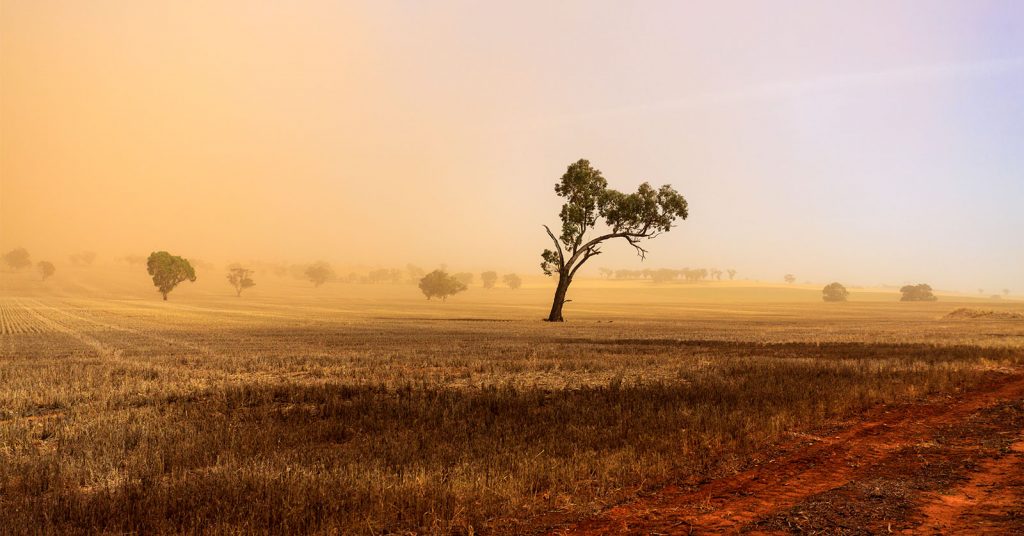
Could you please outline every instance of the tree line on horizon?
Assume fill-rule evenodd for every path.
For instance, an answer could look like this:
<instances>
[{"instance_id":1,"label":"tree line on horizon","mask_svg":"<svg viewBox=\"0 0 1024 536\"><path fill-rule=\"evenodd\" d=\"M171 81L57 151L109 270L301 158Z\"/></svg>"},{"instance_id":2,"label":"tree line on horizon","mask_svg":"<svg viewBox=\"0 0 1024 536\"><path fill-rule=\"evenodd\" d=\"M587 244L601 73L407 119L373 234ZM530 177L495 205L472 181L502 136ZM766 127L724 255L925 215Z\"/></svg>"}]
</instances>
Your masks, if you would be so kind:
<instances>
[{"instance_id":1,"label":"tree line on horizon","mask_svg":"<svg viewBox=\"0 0 1024 536\"><path fill-rule=\"evenodd\" d=\"M716 268L698 268L692 269L688 267L680 269L671 269L667 268L634 270L628 269L613 269L605 267L600 267L598 272L602 278L620 280L651 280L655 282L667 282L681 279L690 282L698 282L706 280L714 280L719 281L723 280L723 276L727 276L729 280L733 280L738 272L734 269L721 270Z\"/></svg>"}]
</instances>

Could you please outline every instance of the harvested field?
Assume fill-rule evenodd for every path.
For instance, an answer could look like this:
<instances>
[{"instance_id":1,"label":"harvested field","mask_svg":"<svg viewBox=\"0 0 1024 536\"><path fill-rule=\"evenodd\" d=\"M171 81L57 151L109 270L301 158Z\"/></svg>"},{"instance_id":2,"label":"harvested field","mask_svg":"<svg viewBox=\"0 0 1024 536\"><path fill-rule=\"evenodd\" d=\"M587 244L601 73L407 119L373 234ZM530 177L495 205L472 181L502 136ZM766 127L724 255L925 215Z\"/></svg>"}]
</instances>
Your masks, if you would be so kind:
<instances>
[{"instance_id":1,"label":"harvested field","mask_svg":"<svg viewBox=\"0 0 1024 536\"><path fill-rule=\"evenodd\" d=\"M814 485L739 518L745 526L782 532L830 525L834 519L820 505L871 496L874 482L891 498L865 526L902 528L949 523L962 515L1011 516L964 502L954 514L928 503L967 486L995 485L963 467L943 468L938 485L881 481L888 458L933 441L936 468L979 441L986 445L976 467L1003 467L999 453L1015 452L1013 429L957 428L1004 399L997 395L1021 387L1024 325L983 319L967 323L942 319L952 303L902 304L893 300L829 305L798 289L765 300L763 290L720 285L721 301L707 301L715 286L581 285L569 324L540 323L548 289L534 285L517 292L475 289L448 303L426 302L409 286L328 285L318 290L287 282L267 285L239 300L215 285L184 287L165 303L143 283L98 294L104 280L45 292L29 283L7 280L3 288L0 373L0 523L14 532L115 533L320 533L517 534L553 531L619 532L614 524L640 510L629 505L685 503L701 519L714 519L718 499L690 501L710 486L730 494L735 482L811 481ZM829 480L791 469L792 464L842 464L849 454L863 458L864 470L848 467ZM637 518L637 532L682 526L680 521L646 514ZM950 434L970 438L966 446L941 443ZM951 399L957 409L946 414L935 410ZM748 500L773 501L758 491Z\"/></svg>"}]
</instances>

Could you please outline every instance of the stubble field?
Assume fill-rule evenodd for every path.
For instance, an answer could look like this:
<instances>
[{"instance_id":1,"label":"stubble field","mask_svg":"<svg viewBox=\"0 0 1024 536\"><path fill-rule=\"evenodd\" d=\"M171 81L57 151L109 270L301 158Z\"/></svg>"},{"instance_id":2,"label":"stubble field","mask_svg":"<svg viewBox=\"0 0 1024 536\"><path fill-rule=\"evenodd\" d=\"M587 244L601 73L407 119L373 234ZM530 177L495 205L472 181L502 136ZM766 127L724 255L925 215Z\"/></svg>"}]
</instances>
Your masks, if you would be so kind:
<instances>
[{"instance_id":1,"label":"stubble field","mask_svg":"<svg viewBox=\"0 0 1024 536\"><path fill-rule=\"evenodd\" d=\"M515 534L558 530L668 485L693 487L757 467L795 437L856 424L868 412L963 394L1019 374L1024 357L1024 321L942 318L970 300L941 297L939 303L898 304L895 294L854 292L850 304L819 304L820 290L748 284L666 285L584 282L574 289L565 324L541 323L550 291L541 281L518 290L475 288L442 304L423 300L414 285L327 285L317 289L296 280L265 281L238 299L217 274L177 289L165 303L140 275L98 275L82 271L43 283L3 273L0 313L0 523L14 533L216 533ZM1021 312L1019 301L983 306Z\"/></svg>"}]
</instances>

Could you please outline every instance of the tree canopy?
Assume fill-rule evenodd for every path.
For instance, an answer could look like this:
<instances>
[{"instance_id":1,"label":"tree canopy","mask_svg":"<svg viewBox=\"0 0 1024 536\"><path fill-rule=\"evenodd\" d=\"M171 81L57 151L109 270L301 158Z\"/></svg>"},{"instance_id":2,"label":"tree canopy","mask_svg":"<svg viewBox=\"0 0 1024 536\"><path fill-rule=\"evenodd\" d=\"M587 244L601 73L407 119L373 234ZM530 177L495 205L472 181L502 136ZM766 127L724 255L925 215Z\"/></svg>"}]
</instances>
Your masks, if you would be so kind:
<instances>
[{"instance_id":1,"label":"tree canopy","mask_svg":"<svg viewBox=\"0 0 1024 536\"><path fill-rule=\"evenodd\" d=\"M53 263L48 261L41 261L36 265L44 281L50 277L54 275L56 269Z\"/></svg>"},{"instance_id":2,"label":"tree canopy","mask_svg":"<svg viewBox=\"0 0 1024 536\"><path fill-rule=\"evenodd\" d=\"M29 252L24 248L16 248L7 252L2 256L4 263L14 270L20 270L31 266L31 260Z\"/></svg>"},{"instance_id":3,"label":"tree canopy","mask_svg":"<svg viewBox=\"0 0 1024 536\"><path fill-rule=\"evenodd\" d=\"M511 289L516 289L520 288L522 284L522 280L520 276L514 273L505 274L502 279L506 286L507 286Z\"/></svg>"},{"instance_id":4,"label":"tree canopy","mask_svg":"<svg viewBox=\"0 0 1024 536\"><path fill-rule=\"evenodd\" d=\"M239 266L231 266L226 277L228 281L235 290L236 292L236 296L240 296L243 290L253 287L255 283L252 278L254 271L250 269Z\"/></svg>"},{"instance_id":5,"label":"tree canopy","mask_svg":"<svg viewBox=\"0 0 1024 536\"><path fill-rule=\"evenodd\" d=\"M600 246L607 240L622 239L635 249L642 260L648 253L641 243L670 230L677 219L686 219L689 210L685 198L668 184L656 189L646 182L642 183L634 193L624 193L609 188L606 180L598 169L592 167L589 161L582 159L570 165L555 187L556 194L565 199L559 214L562 225L560 234L557 238L548 226L544 226L555 247L542 252L541 268L546 275L558 274L559 280L548 321L562 321L562 311L568 288L577 271L587 260L601 253ZM587 236L602 219L607 231L592 238Z\"/></svg>"},{"instance_id":6,"label":"tree canopy","mask_svg":"<svg viewBox=\"0 0 1024 536\"><path fill-rule=\"evenodd\" d=\"M932 288L927 284L919 284L917 285L906 285L901 287L900 291L902 294L901 301L936 301L937 297L933 293Z\"/></svg>"},{"instance_id":7,"label":"tree canopy","mask_svg":"<svg viewBox=\"0 0 1024 536\"><path fill-rule=\"evenodd\" d=\"M419 282L419 287L428 300L437 297L444 301L450 296L466 290L468 286L443 270L437 269L425 275Z\"/></svg>"},{"instance_id":8,"label":"tree canopy","mask_svg":"<svg viewBox=\"0 0 1024 536\"><path fill-rule=\"evenodd\" d=\"M486 289L490 289L494 288L496 283L498 279L498 274L494 271L486 271L481 274L481 278L482 286Z\"/></svg>"},{"instance_id":9,"label":"tree canopy","mask_svg":"<svg viewBox=\"0 0 1024 536\"><path fill-rule=\"evenodd\" d=\"M330 264L324 261L318 261L308 266L304 271L305 277L311 281L315 287L318 287L335 277L335 273Z\"/></svg>"},{"instance_id":10,"label":"tree canopy","mask_svg":"<svg viewBox=\"0 0 1024 536\"><path fill-rule=\"evenodd\" d=\"M843 285L837 282L834 282L824 287L823 292L823 301L830 302L843 302L847 300L849 293Z\"/></svg>"},{"instance_id":11,"label":"tree canopy","mask_svg":"<svg viewBox=\"0 0 1024 536\"><path fill-rule=\"evenodd\" d=\"M188 260L178 256L174 256L165 251L151 253L147 261L147 270L158 290L166 301L169 293L180 283L187 280L191 282L196 281L195 270Z\"/></svg>"}]
</instances>

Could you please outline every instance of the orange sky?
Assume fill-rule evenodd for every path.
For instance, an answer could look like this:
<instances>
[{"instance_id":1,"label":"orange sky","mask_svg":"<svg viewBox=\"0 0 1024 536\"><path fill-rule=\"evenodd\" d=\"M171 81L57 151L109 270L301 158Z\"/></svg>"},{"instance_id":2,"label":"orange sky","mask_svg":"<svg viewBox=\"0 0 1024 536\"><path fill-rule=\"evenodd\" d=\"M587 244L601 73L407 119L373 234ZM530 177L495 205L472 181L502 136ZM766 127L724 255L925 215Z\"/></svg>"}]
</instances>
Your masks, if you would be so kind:
<instances>
[{"instance_id":1,"label":"orange sky","mask_svg":"<svg viewBox=\"0 0 1024 536\"><path fill-rule=\"evenodd\" d=\"M927 280L944 287L1024 286L1021 249L1011 245L1015 229L1023 228L1020 150L1020 94L997 89L1019 86L1024 71L1019 10L1008 4L897 6L886 3L664 3L528 2L504 7L472 2L61 2L0 0L0 247L26 246L38 256L61 258L78 249L97 250L106 258L161 249L208 259L261 258L389 265L419 264L526 270L534 269L547 239L539 225L556 223L559 201L550 189L569 162L588 157L621 190L643 181L674 184L691 202L691 220L651 245L647 267L732 266L751 277L776 278L789 271L808 279L843 279L866 284ZM640 267L624 244L593 261L595 266ZM955 224L948 213L967 211Z\"/></svg>"}]
</instances>

